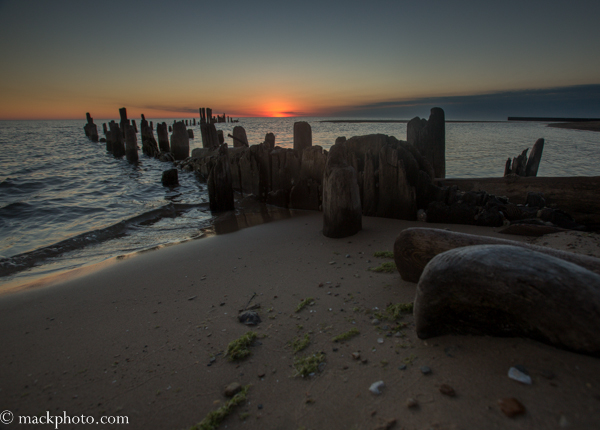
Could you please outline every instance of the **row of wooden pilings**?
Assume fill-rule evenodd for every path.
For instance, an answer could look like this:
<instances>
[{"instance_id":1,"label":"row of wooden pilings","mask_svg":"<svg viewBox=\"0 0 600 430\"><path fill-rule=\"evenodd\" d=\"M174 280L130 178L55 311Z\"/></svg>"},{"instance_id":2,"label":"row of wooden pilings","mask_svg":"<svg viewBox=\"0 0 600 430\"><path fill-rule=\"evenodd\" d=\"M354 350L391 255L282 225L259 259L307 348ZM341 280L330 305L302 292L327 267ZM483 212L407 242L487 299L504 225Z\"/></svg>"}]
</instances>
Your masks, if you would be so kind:
<instances>
[{"instance_id":1,"label":"row of wooden pilings","mask_svg":"<svg viewBox=\"0 0 600 430\"><path fill-rule=\"evenodd\" d=\"M244 128L236 125L233 130L233 148L227 149L222 131L217 131L213 121L209 122L200 109L203 148L195 149L189 158L189 139L184 121L175 122L169 148L166 123L157 124L159 143L154 138L151 127L142 114L141 129L143 153L167 161L175 161L180 168L197 172L207 179L211 211L234 210L234 190L247 194L252 194L260 201L287 208L323 210L325 223L324 232L329 237L343 237L358 232L362 215L415 219L417 210L425 205L426 196L432 194L433 178L445 176L445 123L443 110L434 107L429 120L416 118L409 122L407 129L408 142L384 135L357 136L349 139L339 138L329 152L319 146L312 146L312 130L307 122L294 122L294 148L275 147L275 135L269 132L262 143L250 146ZM137 161L137 148L134 125L130 123L123 107L120 125L112 121L104 128L108 150L119 156L126 155L131 162ZM93 135L93 121L88 113L88 124L84 127L88 136Z\"/></svg>"}]
</instances>

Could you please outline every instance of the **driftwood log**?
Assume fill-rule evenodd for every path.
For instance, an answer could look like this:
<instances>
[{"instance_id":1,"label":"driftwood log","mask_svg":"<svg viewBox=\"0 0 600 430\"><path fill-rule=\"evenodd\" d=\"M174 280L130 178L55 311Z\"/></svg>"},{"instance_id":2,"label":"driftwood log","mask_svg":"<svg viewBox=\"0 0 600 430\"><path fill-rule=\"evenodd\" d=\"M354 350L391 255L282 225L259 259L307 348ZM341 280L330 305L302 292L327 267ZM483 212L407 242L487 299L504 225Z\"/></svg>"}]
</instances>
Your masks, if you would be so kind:
<instances>
[{"instance_id":1,"label":"driftwood log","mask_svg":"<svg viewBox=\"0 0 600 430\"><path fill-rule=\"evenodd\" d=\"M575 264L521 247L501 245L482 245L455 249L436 256L426 267L417 287L414 310L417 335L423 339L450 333L527 337L562 348L600 357L600 276Z\"/></svg>"},{"instance_id":2,"label":"driftwood log","mask_svg":"<svg viewBox=\"0 0 600 430\"><path fill-rule=\"evenodd\" d=\"M583 255L525 243L503 239L453 232L439 229L421 228L410 228L402 231L396 239L394 246L394 257L397 268L401 276L405 281L418 282L425 267L435 256L452 249L476 245L492 244L501 245L510 245L524 248L545 254L576 264L600 275L600 259Z\"/></svg>"},{"instance_id":3,"label":"driftwood log","mask_svg":"<svg viewBox=\"0 0 600 430\"><path fill-rule=\"evenodd\" d=\"M490 194L507 197L512 204L525 204L528 193L532 192L543 193L547 206L559 208L572 216L577 223L589 225L600 225L600 177L523 177L511 175L507 177L495 178L447 179L436 181L438 186L446 186L451 187L455 185L462 191L476 191L483 190Z\"/></svg>"}]
</instances>

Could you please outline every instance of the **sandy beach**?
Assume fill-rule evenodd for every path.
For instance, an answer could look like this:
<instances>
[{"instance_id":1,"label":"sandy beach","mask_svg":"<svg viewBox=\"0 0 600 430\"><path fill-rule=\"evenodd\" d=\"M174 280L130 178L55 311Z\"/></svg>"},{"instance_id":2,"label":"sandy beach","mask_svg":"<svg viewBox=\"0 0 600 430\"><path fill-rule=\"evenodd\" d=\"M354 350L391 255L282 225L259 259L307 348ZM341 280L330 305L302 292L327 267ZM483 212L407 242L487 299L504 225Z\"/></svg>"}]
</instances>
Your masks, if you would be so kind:
<instances>
[{"instance_id":1,"label":"sandy beach","mask_svg":"<svg viewBox=\"0 0 600 430\"><path fill-rule=\"evenodd\" d=\"M402 281L398 273L377 273L367 270L389 260L373 257L376 251L390 251L400 230L423 223L363 217L363 231L346 239L328 239L322 235L322 213L300 212L295 217L140 254L58 284L0 296L1 364L0 408L17 416L51 415L127 416L129 424L111 428L189 428L228 401L223 392L229 383L251 384L246 402L236 407L220 428L241 429L365 429L388 428L421 429L464 429L595 428L600 422L600 360L525 339L449 335L422 341L416 337L412 315L374 325L374 314L392 303L410 303L414 299L416 284ZM600 256L597 236L577 233L573 241L545 236L535 242ZM251 330L258 335L248 358L232 363L223 355L229 343ZM325 364L315 376L294 377L293 357L325 352ZM451 230L521 240L526 238L501 235L496 229L467 226L426 224ZM257 304L262 323L250 328L237 321L238 310ZM498 399L513 397L524 405L526 413L509 419L500 409ZM524 365L534 382L527 386L507 377L510 366ZM295 355L290 342L307 334L311 344ZM354 328L361 334L340 343L331 339ZM385 382L380 395L369 392L370 385L378 381ZM440 393L442 384L450 385L457 394L453 397ZM315 303L295 313L299 302L312 297ZM409 397L417 401L417 407L407 407Z\"/></svg>"}]
</instances>

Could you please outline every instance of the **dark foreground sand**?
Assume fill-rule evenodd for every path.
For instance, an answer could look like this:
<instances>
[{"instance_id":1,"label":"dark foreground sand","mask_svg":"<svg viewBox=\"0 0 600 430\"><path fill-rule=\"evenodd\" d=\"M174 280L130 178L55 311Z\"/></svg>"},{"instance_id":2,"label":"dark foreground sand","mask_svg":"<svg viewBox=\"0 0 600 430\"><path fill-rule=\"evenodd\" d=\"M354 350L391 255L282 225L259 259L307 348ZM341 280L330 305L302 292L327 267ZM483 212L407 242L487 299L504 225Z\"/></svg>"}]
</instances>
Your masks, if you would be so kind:
<instances>
[{"instance_id":1,"label":"dark foreground sand","mask_svg":"<svg viewBox=\"0 0 600 430\"><path fill-rule=\"evenodd\" d=\"M411 314L401 320L409 325L396 338L386 321L375 327L366 311L414 299L416 284L403 282L398 273L382 274L366 271L383 261L372 256L375 251L392 250L395 238L402 229L418 223L363 217L364 230L350 238L333 240L322 236L322 214L308 213L301 216L145 253L58 285L5 295L0 298L0 410L10 410L16 415L49 414L128 416L129 425L112 427L132 429L187 429L226 401L222 391L230 383L252 384L247 402L236 409L220 428L238 429L374 429L395 418L397 429L588 429L600 427L600 359L561 350L528 339L463 336L446 336L423 341L416 337ZM260 304L261 324L253 329L260 337L249 358L236 364L221 355L230 342L250 330L235 319L239 310L257 293L251 304ZM308 378L293 378L293 353L287 342L308 332L311 344L303 353L326 352L324 372ZM516 397L525 406L527 414L510 419L499 410L498 398ZM520 364L527 368L534 382L526 386L507 377L509 367ZM498 236L494 229L447 225L451 230ZM332 343L333 336L358 327L360 335L344 343ZM295 314L296 305L304 298L313 297L317 303ZM385 385L380 396L369 393L369 385L382 379ZM456 398L441 394L440 385L448 384L457 392ZM417 399L419 406L411 410L405 405L408 398ZM430 366L432 373L424 376L420 366ZM359 352L362 360L352 359L352 352ZM27 428L14 424L1 428Z\"/></svg>"}]
</instances>

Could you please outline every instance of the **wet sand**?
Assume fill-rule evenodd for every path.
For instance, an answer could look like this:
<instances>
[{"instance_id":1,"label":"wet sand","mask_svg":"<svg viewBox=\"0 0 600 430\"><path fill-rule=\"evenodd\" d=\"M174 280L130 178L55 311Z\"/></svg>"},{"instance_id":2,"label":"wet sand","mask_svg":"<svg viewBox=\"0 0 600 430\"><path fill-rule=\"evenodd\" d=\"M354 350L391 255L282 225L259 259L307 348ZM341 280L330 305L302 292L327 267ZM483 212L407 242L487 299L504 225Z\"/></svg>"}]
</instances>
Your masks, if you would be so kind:
<instances>
[{"instance_id":1,"label":"wet sand","mask_svg":"<svg viewBox=\"0 0 600 430\"><path fill-rule=\"evenodd\" d=\"M102 416L128 416L129 425L112 428L189 428L226 401L223 391L229 383L252 384L246 400L219 428L240 429L373 429L393 423L397 429L500 429L551 428L590 429L600 424L600 359L558 349L529 339L451 335L422 341L415 336L412 314L404 316L398 323L385 321L373 326L373 313L392 303L413 302L416 284L402 281L398 273L375 273L367 270L386 261L372 256L377 251L392 251L396 235L406 227L423 226L522 240L526 238L501 235L493 228L431 224L363 217L363 231L346 239L327 239L322 234L322 214L308 212L303 215L144 253L52 286L0 296L0 329L3 348L0 352L0 409L19 415L40 414ZM294 353L288 342L308 333L310 346L296 356L324 351L327 360L322 372L307 378L293 377ZM599 255L597 236L582 234L571 241L560 235L536 239L537 243ZM229 343L251 329L259 335L249 358L231 363L222 355ZM499 410L498 398L516 397L526 407L526 414L510 419ZM248 328L237 321L237 312L249 304L259 304L260 325ZM534 383L526 386L507 377L509 367L520 364L528 370ZM332 342L333 337L356 327L361 334L344 342ZM380 379L385 385L380 395L371 394L369 386ZM298 303L312 296L315 304L295 313ZM452 398L439 392L442 384L451 386L457 394ZM408 409L407 398L415 398L419 406ZM425 376L420 367L428 366L432 372Z\"/></svg>"}]
</instances>

